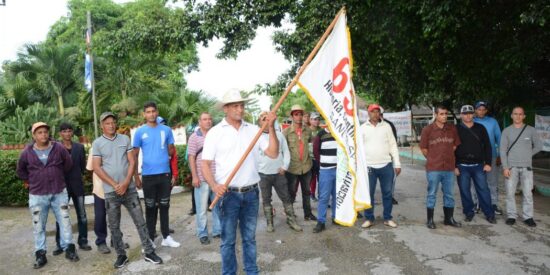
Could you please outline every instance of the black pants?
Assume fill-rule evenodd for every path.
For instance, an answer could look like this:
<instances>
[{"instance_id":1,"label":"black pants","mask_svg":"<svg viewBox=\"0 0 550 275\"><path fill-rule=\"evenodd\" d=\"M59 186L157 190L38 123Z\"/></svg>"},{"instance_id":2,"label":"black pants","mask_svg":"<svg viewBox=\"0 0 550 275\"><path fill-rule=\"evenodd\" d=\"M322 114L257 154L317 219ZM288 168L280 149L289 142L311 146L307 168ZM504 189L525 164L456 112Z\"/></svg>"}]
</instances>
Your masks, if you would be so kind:
<instances>
[{"instance_id":1,"label":"black pants","mask_svg":"<svg viewBox=\"0 0 550 275\"><path fill-rule=\"evenodd\" d=\"M296 185L298 180L301 187L304 215L307 216L312 214L310 200L310 183L312 174L311 170L306 173L301 175L297 175L287 172L286 171L286 176L288 184L289 192L291 199L292 203L294 203L297 193L297 189Z\"/></svg>"},{"instance_id":2,"label":"black pants","mask_svg":"<svg viewBox=\"0 0 550 275\"><path fill-rule=\"evenodd\" d=\"M94 226L94 231L97 238L95 242L98 246L106 243L107 234L107 228L106 211L105 200L99 197L94 194L94 211L95 215L94 220L95 221Z\"/></svg>"},{"instance_id":3,"label":"black pants","mask_svg":"<svg viewBox=\"0 0 550 275\"><path fill-rule=\"evenodd\" d=\"M171 177L170 173L164 173L166 174L146 175L142 176L143 187L143 191L145 202L146 211L145 212L147 227L151 240L153 240L156 232L157 215L160 211L160 218L161 232L164 238L169 237L169 212L171 188Z\"/></svg>"},{"instance_id":4,"label":"black pants","mask_svg":"<svg viewBox=\"0 0 550 275\"><path fill-rule=\"evenodd\" d=\"M79 236L78 237L78 244L83 245L88 243L87 236L87 217L84 204L84 196L75 196L72 192L68 192L68 196L70 201L72 199L76 214L77 219ZM56 243L59 248L60 246L60 237L59 235L60 233L59 225L56 221Z\"/></svg>"},{"instance_id":5,"label":"black pants","mask_svg":"<svg viewBox=\"0 0 550 275\"><path fill-rule=\"evenodd\" d=\"M261 191L262 201L264 207L271 206L272 198L272 189L274 188L278 196L283 203L284 204L290 204L291 200L290 196L288 192L288 186L286 177L284 175L276 174L265 174L259 173L261 179L259 183Z\"/></svg>"}]
</instances>

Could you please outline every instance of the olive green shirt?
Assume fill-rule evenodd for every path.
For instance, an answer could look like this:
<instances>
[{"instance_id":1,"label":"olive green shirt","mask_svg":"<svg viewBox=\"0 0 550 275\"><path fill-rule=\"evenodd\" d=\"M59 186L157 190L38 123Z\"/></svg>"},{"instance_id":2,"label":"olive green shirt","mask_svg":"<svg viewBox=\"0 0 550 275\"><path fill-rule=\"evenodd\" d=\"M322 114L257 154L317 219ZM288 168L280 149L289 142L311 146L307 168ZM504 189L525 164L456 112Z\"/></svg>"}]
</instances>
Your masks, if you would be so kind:
<instances>
[{"instance_id":1,"label":"olive green shirt","mask_svg":"<svg viewBox=\"0 0 550 275\"><path fill-rule=\"evenodd\" d=\"M308 151L308 144L312 139L312 133L310 129L306 126L302 124L302 134L301 141L294 129L295 125L294 124L284 130L283 133L287 141L290 153L291 158L289 167L287 172L297 175L301 175L306 173L310 171L312 166L312 159ZM300 142L303 142L303 146L304 150L303 154L303 158L304 159L300 160L300 154L299 150L300 146Z\"/></svg>"}]
</instances>

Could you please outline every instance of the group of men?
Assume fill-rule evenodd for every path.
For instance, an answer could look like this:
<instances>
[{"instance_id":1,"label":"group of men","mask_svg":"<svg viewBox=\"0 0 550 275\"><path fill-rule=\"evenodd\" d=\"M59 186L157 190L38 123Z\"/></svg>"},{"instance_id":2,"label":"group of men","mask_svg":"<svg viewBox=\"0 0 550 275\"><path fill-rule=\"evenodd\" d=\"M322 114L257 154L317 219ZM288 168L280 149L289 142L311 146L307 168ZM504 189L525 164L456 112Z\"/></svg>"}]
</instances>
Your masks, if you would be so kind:
<instances>
[{"instance_id":1,"label":"group of men","mask_svg":"<svg viewBox=\"0 0 550 275\"><path fill-rule=\"evenodd\" d=\"M65 122L59 126L62 142L55 142L49 134L50 126L42 122L34 123L31 129L33 142L25 147L18 161L17 173L29 190L29 207L33 221L35 244L35 257L34 268L41 268L47 263L46 252L46 224L50 207L55 214L57 225L57 247L53 252L53 256L65 252L66 258L72 261L80 260L73 242L68 201L72 199L77 214L79 234L78 243L81 250L91 250L87 237L87 220L84 204L84 192L82 178L85 168L94 172L94 202L96 243L99 252L106 254L111 252L106 243L107 225L111 232L111 246L115 248L117 255L114 267L119 268L127 264L126 250L130 247L123 242L120 227L122 205L127 209L137 229L141 242L145 260L157 264L162 263L162 259L155 253L155 245L157 217L160 211L162 246L179 247L179 243L172 239L170 235L168 211L169 209L171 188L175 183L173 163L175 152L172 130L159 122L156 104L148 101L144 106L143 113L146 123L136 131L132 144L128 136L117 133L117 118L112 112L104 112L100 117L102 135L93 141L90 157L87 164L83 145L72 141L74 133L71 125ZM143 188L146 210L144 218L137 188ZM142 152L141 178L138 172L137 165L140 148Z\"/></svg>"},{"instance_id":2,"label":"group of men","mask_svg":"<svg viewBox=\"0 0 550 275\"><path fill-rule=\"evenodd\" d=\"M275 231L272 198L273 188L283 203L287 224L293 231L303 231L293 207L299 183L301 187L304 220L318 221L312 232L318 233L326 229L327 209L332 206L331 217L335 224L336 175L338 146L329 129L319 127L319 113L311 113L309 126L304 121L305 109L298 105L291 106L292 124L281 132L276 127L276 115L272 112L261 112L257 126L243 120L247 100L237 91L228 91L220 102L226 117L214 127L209 112L200 113L199 126L189 138L188 153L196 206L196 233L201 244L210 244L207 223L208 200L219 199L212 212L212 238L221 238L222 274L237 274L237 263L235 249L238 227L241 235L244 270L247 274L258 274L255 234L261 194L263 211L266 218L268 232ZM496 223L495 213L499 213L497 185L498 180L496 167L499 153L506 182L506 198L507 224L513 224L517 218L514 195L519 178L523 185L523 219L528 226L535 226L531 190L533 185L531 158L541 147L533 127L524 124L525 113L521 107L514 108L512 115L513 124L500 134L498 124L486 115L487 103L479 102L474 106L466 105L461 108L461 123L457 126L447 122L448 110L440 105L435 110L435 122L423 129L420 147L427 160L427 227L436 228L433 218L438 184L443 185L445 225L462 226L453 217L454 208L453 177L457 176L466 221L472 221L478 204L490 223ZM97 245L102 254L110 252L105 243L107 218L116 255L115 268L123 267L128 261L120 228L121 206L126 207L138 231L145 260L159 265L163 261L155 252L156 224L159 211L163 246L177 247L181 246L170 235L168 214L171 188L175 182L173 162L176 156L171 128L161 124L155 103L145 103L143 113L146 123L135 132L132 143L128 136L117 133L116 115L108 111L100 116L102 135L93 142L88 167L102 184L94 187ZM53 209L58 225L58 241L54 256L63 252L70 261L79 261L73 241L67 199L72 198L77 213L79 233L78 244L82 250L89 250L81 173L86 169L84 146L72 141L73 127L64 123L60 128L61 142L52 141L47 123L37 122L31 128L34 142L24 149L18 163L17 173L29 189L29 207L33 221L35 240L35 269L47 264L46 254L45 227L49 208ZM384 225L393 228L398 227L392 216L394 182L401 169L394 127L380 116L384 110L376 103L368 106L368 120L360 127L358 141L364 144L372 203L378 182L381 188ZM318 186L318 217L314 215L311 208L312 182ZM366 220L361 227L368 228L374 225L375 216L373 207L364 212ZM145 219L137 191L143 187L145 206ZM140 178L137 166L140 149L143 156ZM472 198L471 179L477 196L477 202ZM253 142L259 130L263 130L257 142ZM233 171L238 162L242 165L237 171ZM248 149L250 154L241 159Z\"/></svg>"},{"instance_id":3,"label":"group of men","mask_svg":"<svg viewBox=\"0 0 550 275\"><path fill-rule=\"evenodd\" d=\"M497 222L495 215L504 213L498 205L498 176L499 172L498 165L502 162L502 173L505 178L506 196L506 224L511 225L515 224L517 216L515 197L517 185L521 180L523 199L523 221L527 226L536 227L533 217L533 202L532 193L533 185L532 156L539 152L542 146L534 127L524 124L525 114L523 107L514 107L511 116L513 123L501 132L497 122L494 118L487 116L487 102L480 101L473 105L462 105L460 112L461 122L457 125L448 122L448 109L443 106L437 106L434 113L435 119L433 123L425 127L422 132L420 146L422 152L427 159L426 166L428 184L426 201L427 213L427 227L431 229L437 228L434 221L434 211L438 186L441 184L443 199L444 224L460 228L462 224L454 219L454 179L456 175L466 222L471 222L480 208L488 222L493 224ZM477 203L474 199L472 191L477 195Z\"/></svg>"}]
</instances>

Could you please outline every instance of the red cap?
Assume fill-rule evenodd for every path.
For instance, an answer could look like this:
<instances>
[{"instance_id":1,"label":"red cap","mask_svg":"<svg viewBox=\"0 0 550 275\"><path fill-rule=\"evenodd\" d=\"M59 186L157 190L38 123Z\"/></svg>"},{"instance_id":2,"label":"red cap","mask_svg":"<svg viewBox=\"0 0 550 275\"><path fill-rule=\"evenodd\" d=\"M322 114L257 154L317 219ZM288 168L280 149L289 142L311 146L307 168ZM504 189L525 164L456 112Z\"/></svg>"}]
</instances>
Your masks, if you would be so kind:
<instances>
[{"instance_id":1,"label":"red cap","mask_svg":"<svg viewBox=\"0 0 550 275\"><path fill-rule=\"evenodd\" d=\"M371 112L375 110L379 110L380 112L381 108L378 104L370 104L368 107L368 112Z\"/></svg>"}]
</instances>

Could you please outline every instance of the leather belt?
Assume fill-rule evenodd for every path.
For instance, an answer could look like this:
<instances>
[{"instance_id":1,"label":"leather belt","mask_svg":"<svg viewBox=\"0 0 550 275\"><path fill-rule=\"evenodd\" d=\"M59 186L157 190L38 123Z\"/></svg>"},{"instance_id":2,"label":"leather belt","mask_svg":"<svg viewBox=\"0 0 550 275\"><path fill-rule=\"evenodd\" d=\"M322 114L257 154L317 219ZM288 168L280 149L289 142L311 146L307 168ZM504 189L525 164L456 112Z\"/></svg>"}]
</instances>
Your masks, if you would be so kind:
<instances>
[{"instance_id":1,"label":"leather belt","mask_svg":"<svg viewBox=\"0 0 550 275\"><path fill-rule=\"evenodd\" d=\"M242 187L228 187L227 190L232 192L245 193L251 191L252 191L258 188L258 184L256 183L254 184Z\"/></svg>"}]
</instances>

